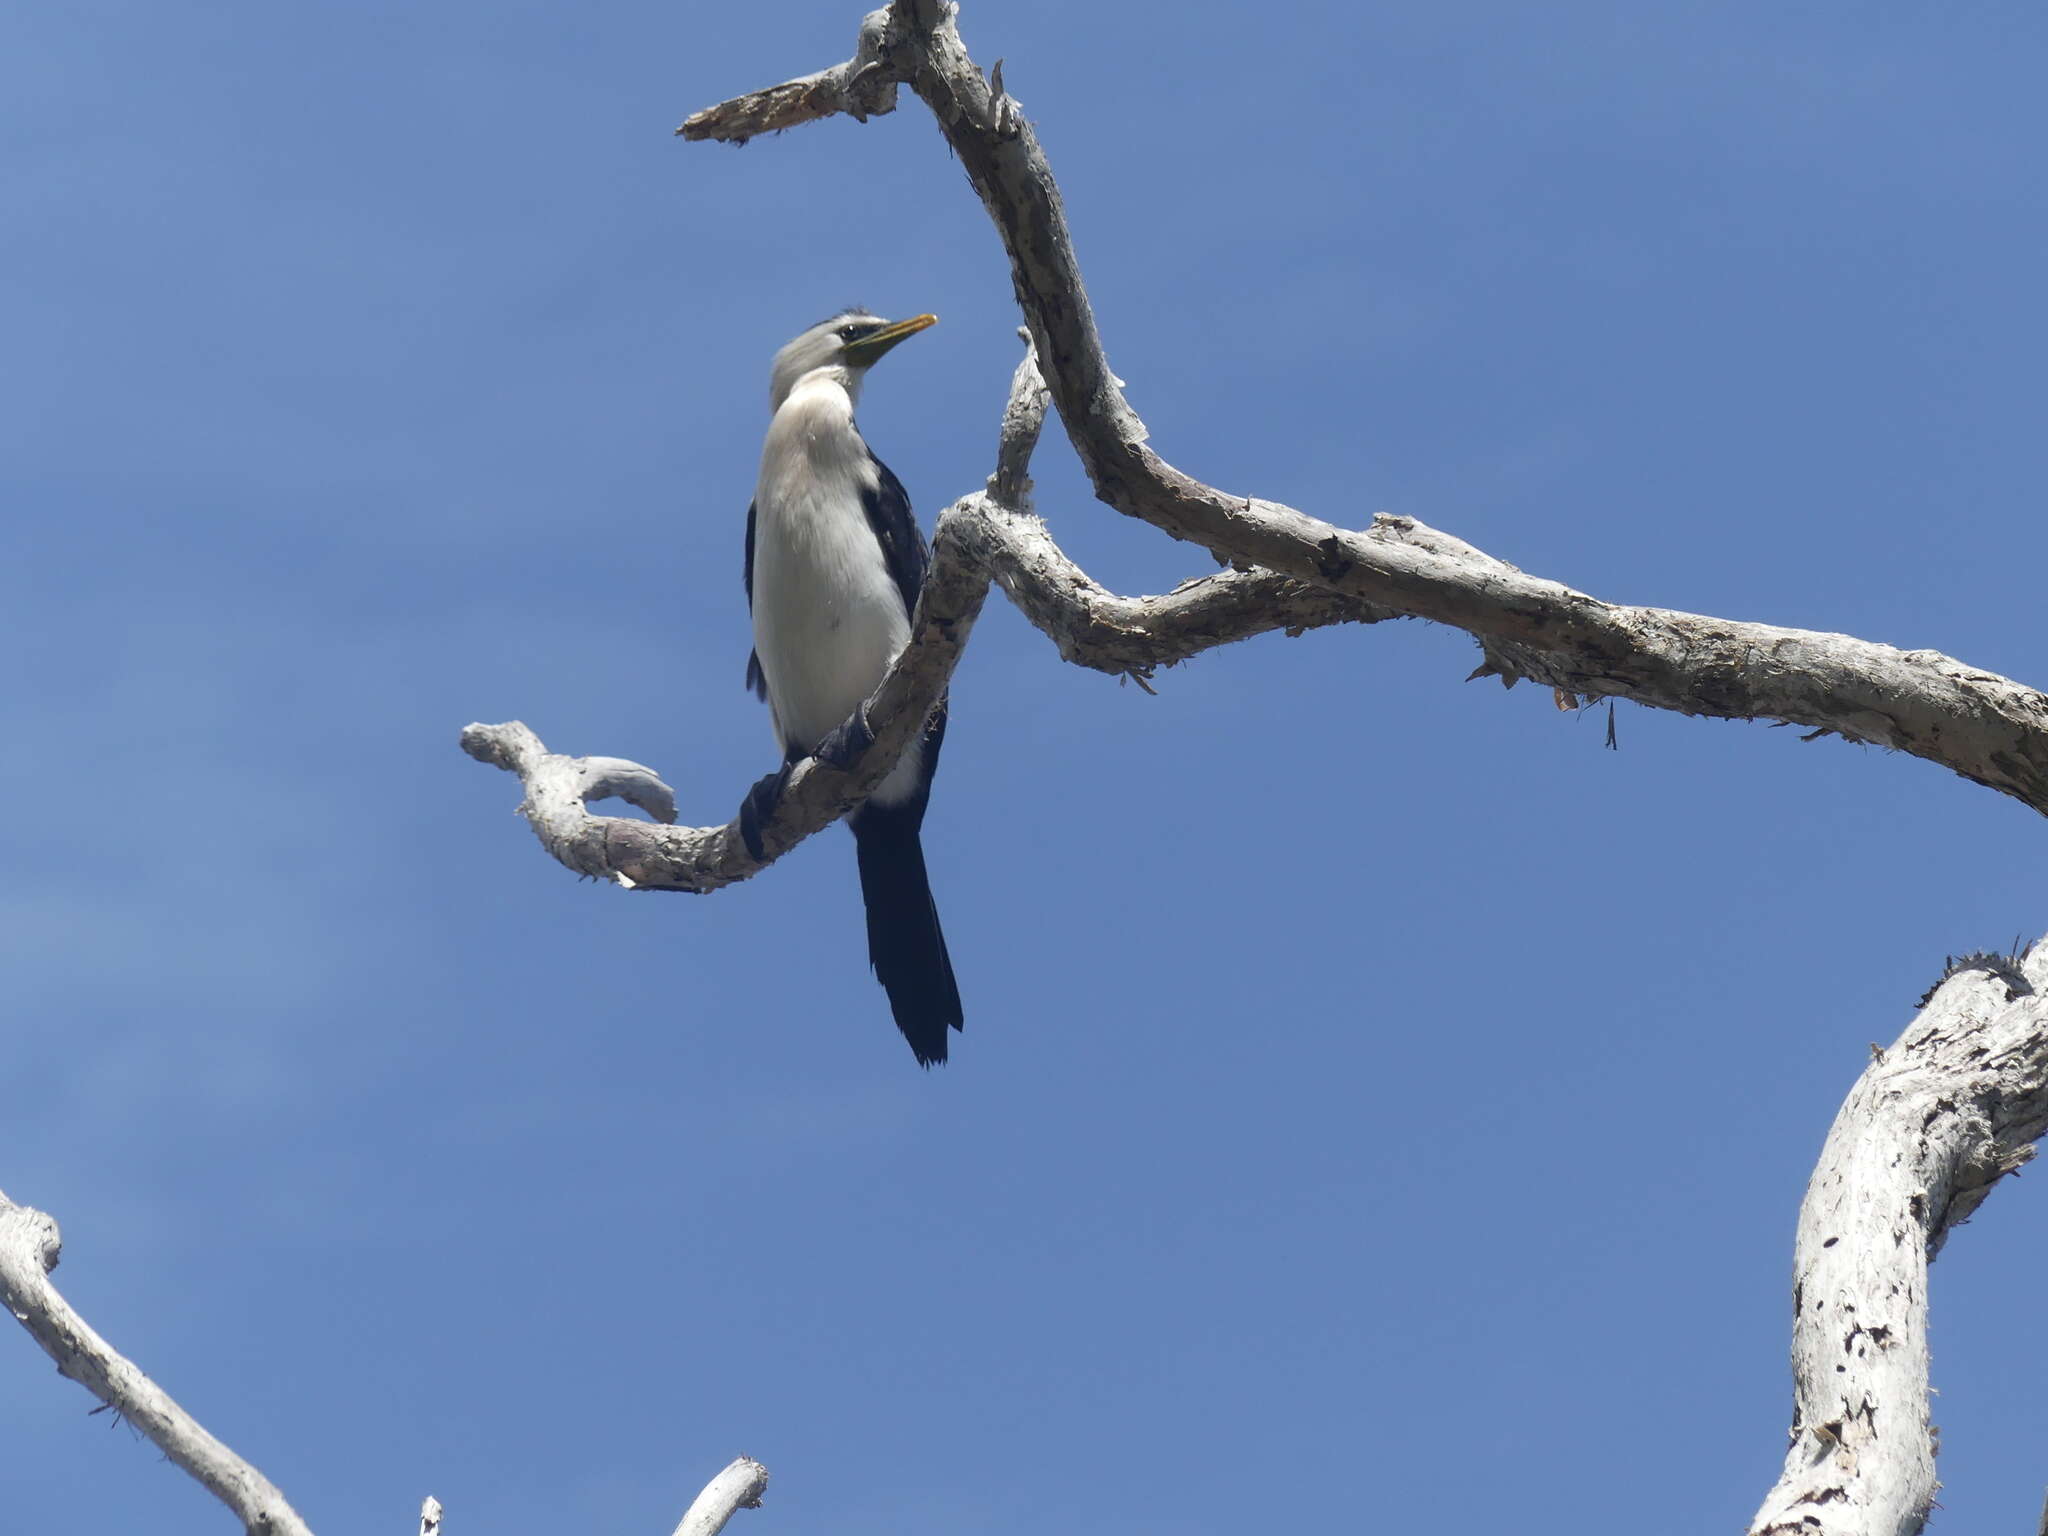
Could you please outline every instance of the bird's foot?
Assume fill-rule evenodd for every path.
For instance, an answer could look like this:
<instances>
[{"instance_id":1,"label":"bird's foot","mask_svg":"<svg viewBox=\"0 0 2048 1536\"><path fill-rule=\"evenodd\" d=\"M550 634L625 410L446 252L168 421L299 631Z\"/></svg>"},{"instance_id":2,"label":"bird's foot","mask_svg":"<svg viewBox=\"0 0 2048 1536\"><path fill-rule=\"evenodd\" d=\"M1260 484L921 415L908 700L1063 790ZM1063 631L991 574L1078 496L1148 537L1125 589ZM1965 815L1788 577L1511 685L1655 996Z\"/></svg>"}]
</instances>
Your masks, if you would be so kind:
<instances>
[{"instance_id":1,"label":"bird's foot","mask_svg":"<svg viewBox=\"0 0 2048 1536\"><path fill-rule=\"evenodd\" d=\"M868 717L866 700L863 700L850 717L826 736L818 745L813 756L830 766L841 771L850 769L875 741Z\"/></svg>"},{"instance_id":2,"label":"bird's foot","mask_svg":"<svg viewBox=\"0 0 2048 1536\"><path fill-rule=\"evenodd\" d=\"M741 806L739 817L741 837L751 857L758 863L765 860L761 831L762 823L775 812L790 775L792 765L785 762L778 771L757 781L748 792Z\"/></svg>"}]
</instances>

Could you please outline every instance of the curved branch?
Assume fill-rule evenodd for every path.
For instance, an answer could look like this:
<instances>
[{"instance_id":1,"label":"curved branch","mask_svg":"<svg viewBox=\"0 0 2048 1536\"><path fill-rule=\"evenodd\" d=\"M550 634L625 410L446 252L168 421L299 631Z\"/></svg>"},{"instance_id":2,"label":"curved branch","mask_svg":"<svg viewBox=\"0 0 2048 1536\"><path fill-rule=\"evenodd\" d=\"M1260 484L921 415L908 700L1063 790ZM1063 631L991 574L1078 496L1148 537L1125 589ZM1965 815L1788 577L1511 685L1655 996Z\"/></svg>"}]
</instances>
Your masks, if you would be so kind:
<instances>
[{"instance_id":1,"label":"curved branch","mask_svg":"<svg viewBox=\"0 0 2048 1536\"><path fill-rule=\"evenodd\" d=\"M1872 1047L1873 1059L1837 1115L1801 1208L1795 1258L1793 1365L1796 1409L1784 1470L1750 1527L1752 1536L1911 1536L1922 1529L1935 1491L1934 1444L1928 1418L1927 1267L1952 1230L1981 1204L1996 1182L2028 1162L2048 1124L2048 996L2048 940L2024 957L1974 956L1955 964L1893 1048Z\"/></svg>"},{"instance_id":2,"label":"curved branch","mask_svg":"<svg viewBox=\"0 0 2048 1536\"><path fill-rule=\"evenodd\" d=\"M950 533L968 557L998 583L1023 615L1054 642L1064 660L1105 672L1133 676L1142 683L1158 667L1176 664L1202 651L1277 629L1293 633L1342 622L1373 622L1402 615L1262 571L1234 570L1191 579L1164 596L1124 598L1098 585L1060 549L1040 519L1030 514L1031 483L1025 471L1051 395L1038 369L1036 346L1027 327L1019 329L1028 352L1015 371L1003 423L997 467L984 498L968 498L953 509ZM1384 520L1390 533L1420 526Z\"/></svg>"},{"instance_id":3,"label":"curved branch","mask_svg":"<svg viewBox=\"0 0 2048 1536\"><path fill-rule=\"evenodd\" d=\"M1106 504L1229 559L1378 607L1455 626L1479 639L1486 658L1480 674L1530 678L1572 695L1622 698L1691 715L1785 721L1920 756L2048 814L2048 696L1927 649L1904 651L1847 637L1607 602L1494 562L1335 526L1275 502L1228 494L1184 474L1147 447L1147 433L1108 366L1050 167L1019 104L1003 89L1000 71L985 79L960 40L952 6L940 0L896 0L863 21L863 48L926 102L995 223L1011 261L1013 286L1046 370L1051 399L1099 496ZM708 137L730 102L686 122L685 137Z\"/></svg>"},{"instance_id":4,"label":"curved branch","mask_svg":"<svg viewBox=\"0 0 2048 1536\"><path fill-rule=\"evenodd\" d=\"M98 1335L70 1306L47 1278L60 1259L61 1238L56 1221L45 1213L12 1203L0 1192L0 1300L58 1366L60 1373L81 1385L147 1437L171 1461L201 1483L239 1518L250 1536L311 1536L308 1528L275 1486L208 1432L152 1380Z\"/></svg>"},{"instance_id":5,"label":"curved branch","mask_svg":"<svg viewBox=\"0 0 2048 1536\"><path fill-rule=\"evenodd\" d=\"M769 1481L768 1469L760 1463L743 1455L727 1465L702 1491L688 1509L675 1529L673 1536L717 1536L734 1513L741 1509L759 1508Z\"/></svg>"},{"instance_id":6,"label":"curved branch","mask_svg":"<svg viewBox=\"0 0 2048 1536\"><path fill-rule=\"evenodd\" d=\"M1041 520L984 498L969 498L954 509L947 529L968 557L995 580L1029 621L1052 640L1064 660L1096 670L1146 679L1158 668L1182 662L1203 651L1274 630L1292 633L1344 622L1370 623L1403 615L1263 571L1227 571L1196 578L1161 596L1124 597L1099 586L1057 546Z\"/></svg>"},{"instance_id":7,"label":"curved branch","mask_svg":"<svg viewBox=\"0 0 2048 1536\"><path fill-rule=\"evenodd\" d=\"M682 827L590 814L585 802L618 795L671 822L675 813L666 786L651 769L615 758L577 758L554 754L522 722L464 727L461 746L473 757L519 775L527 791L519 808L550 855L579 874L612 880L629 888L706 893L748 878L861 803L888 773L942 697L984 599L988 579L966 560L947 557L941 540L911 620L911 637L867 705L874 742L851 768L839 769L811 757L797 766L772 814L761 823L763 859L755 861L740 835L738 820L722 826Z\"/></svg>"},{"instance_id":8,"label":"curved branch","mask_svg":"<svg viewBox=\"0 0 2048 1536\"><path fill-rule=\"evenodd\" d=\"M60 1373L78 1383L141 1432L170 1460L206 1487L240 1519L250 1536L313 1536L276 1486L214 1437L145 1374L98 1335L70 1306L47 1278L60 1261L61 1237L56 1220L41 1211L15 1204L0 1191L0 1301L56 1363ZM674 1536L716 1536L738 1509L759 1507L769 1479L765 1466L743 1455L724 1468L697 1496L675 1529ZM439 1536L443 1512L441 1501L429 1495L421 1504L419 1536Z\"/></svg>"}]
</instances>

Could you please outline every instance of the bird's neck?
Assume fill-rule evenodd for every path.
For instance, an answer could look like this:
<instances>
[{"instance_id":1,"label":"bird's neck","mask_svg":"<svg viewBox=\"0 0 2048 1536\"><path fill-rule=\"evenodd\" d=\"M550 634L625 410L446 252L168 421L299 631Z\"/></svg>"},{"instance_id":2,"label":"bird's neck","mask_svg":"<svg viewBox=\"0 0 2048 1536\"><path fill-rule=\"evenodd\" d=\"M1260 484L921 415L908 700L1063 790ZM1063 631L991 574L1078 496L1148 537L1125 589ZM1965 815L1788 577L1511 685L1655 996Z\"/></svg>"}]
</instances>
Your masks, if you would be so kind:
<instances>
[{"instance_id":1,"label":"bird's neck","mask_svg":"<svg viewBox=\"0 0 2048 1536\"><path fill-rule=\"evenodd\" d=\"M778 414L801 395L835 391L844 397L848 414L858 402L865 370L857 370L838 365L830 365L808 371L795 380L785 392L771 401L771 414Z\"/></svg>"},{"instance_id":2,"label":"bird's neck","mask_svg":"<svg viewBox=\"0 0 2048 1536\"><path fill-rule=\"evenodd\" d=\"M814 478L861 477L869 454L853 417L853 391L846 386L846 369L822 368L807 373L793 387L772 418L763 448L763 487L773 496L779 467L807 466L805 473Z\"/></svg>"}]
</instances>

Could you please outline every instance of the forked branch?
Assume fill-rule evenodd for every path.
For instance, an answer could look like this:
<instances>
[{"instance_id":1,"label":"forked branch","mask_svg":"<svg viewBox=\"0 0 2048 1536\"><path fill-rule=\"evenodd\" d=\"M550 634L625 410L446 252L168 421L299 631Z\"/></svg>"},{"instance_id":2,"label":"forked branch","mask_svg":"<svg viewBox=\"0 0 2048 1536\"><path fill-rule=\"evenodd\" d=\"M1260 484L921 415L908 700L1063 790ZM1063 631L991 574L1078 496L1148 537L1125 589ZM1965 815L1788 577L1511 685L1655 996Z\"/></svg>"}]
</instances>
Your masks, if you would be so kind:
<instances>
[{"instance_id":1,"label":"forked branch","mask_svg":"<svg viewBox=\"0 0 2048 1536\"><path fill-rule=\"evenodd\" d=\"M136 1365L112 1347L78 1315L49 1279L60 1259L61 1237L56 1220L43 1212L16 1204L0 1191L0 1301L56 1364L60 1373L85 1388L158 1447L166 1458L197 1480L234 1513L250 1536L313 1536L309 1528L278 1489L253 1466L213 1436ZM690 1506L673 1536L716 1536L736 1510L758 1507L768 1479L767 1468L743 1456L720 1472ZM441 1502L431 1496L422 1503L419 1536L440 1536Z\"/></svg>"},{"instance_id":2,"label":"forked branch","mask_svg":"<svg viewBox=\"0 0 2048 1536\"><path fill-rule=\"evenodd\" d=\"M959 36L954 7L939 0L899 0L862 22L862 55L923 98L993 219L1010 259L1015 293L1039 352L1053 403L1102 501L1231 561L1390 612L1430 619L1465 630L1481 643L1487 674L1532 680L1584 699L1615 697L1691 715L1783 721L1920 756L2048 814L2048 696L1931 650L1906 651L1849 637L1607 602L1514 569L1462 545L1446 550L1319 520L1282 504L1219 490L1183 473L1153 451L1106 360L1053 174L1019 103L974 64ZM687 138L744 142L761 92L696 113L677 131Z\"/></svg>"}]
</instances>

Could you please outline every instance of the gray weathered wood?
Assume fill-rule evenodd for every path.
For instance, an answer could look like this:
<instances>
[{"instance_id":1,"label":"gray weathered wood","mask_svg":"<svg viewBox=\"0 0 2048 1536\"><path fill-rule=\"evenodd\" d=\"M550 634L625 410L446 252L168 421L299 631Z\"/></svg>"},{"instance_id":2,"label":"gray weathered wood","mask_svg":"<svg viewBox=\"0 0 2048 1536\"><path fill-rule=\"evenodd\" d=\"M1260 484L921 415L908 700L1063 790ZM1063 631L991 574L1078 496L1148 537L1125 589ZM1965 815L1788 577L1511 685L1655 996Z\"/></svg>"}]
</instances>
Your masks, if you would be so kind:
<instances>
[{"instance_id":1,"label":"gray weathered wood","mask_svg":"<svg viewBox=\"0 0 2048 1536\"><path fill-rule=\"evenodd\" d=\"M1917 755L2048 814L2048 696L1929 649L1904 650L1843 636L1609 602L1518 570L1406 518L1346 529L1275 502L1221 491L1182 472L1158 454L1106 359L1057 186L1027 117L996 71L985 76L966 53L949 0L894 0L862 22L862 54L925 101L997 227L1049 397L1102 502L1212 553L1234 569L1154 599L1122 599L1097 587L1060 550L1016 494L957 524L952 536L1071 661L1137 675L1259 629L1250 611L1294 608L1299 626L1410 615L1456 626L1480 642L1480 675L1545 683L1565 702L1617 697L1690 715L1780 721ZM1784 1474L1751 1529L1777 1536L1895 1536L1921 1528L1935 1488L1927 1403L1925 1266L1953 1226L2029 1156L2048 1119L2048 1022L2034 993L2048 988L2048 943L2024 965L1972 964L1941 986L1900 1042L1875 1060L1839 1114L1803 1211L1798 1242L1794 1360L1799 1415ZM687 138L745 140L751 110L744 96L694 115L677 131Z\"/></svg>"},{"instance_id":2,"label":"gray weathered wood","mask_svg":"<svg viewBox=\"0 0 2048 1536\"><path fill-rule=\"evenodd\" d=\"M1690 715L1780 721L1917 755L2048 814L2048 696L1930 649L1902 650L1849 637L1608 602L1478 555L1338 526L1278 503L1219 490L1187 475L1158 455L1108 365L1055 181L1025 114L996 76L984 77L959 38L955 7L940 0L897 0L862 21L859 60L909 86L926 102L996 225L1052 401L1099 496L1106 504L1239 564L1389 612L1430 619L1465 630L1480 642L1485 658L1479 674L1532 679L1575 699L1621 698ZM762 92L697 112L677 131L685 137L742 142L754 132ZM1032 620L1044 628L1059 605L1043 597Z\"/></svg>"},{"instance_id":3,"label":"gray weathered wood","mask_svg":"<svg viewBox=\"0 0 2048 1536\"><path fill-rule=\"evenodd\" d=\"M519 808L548 852L573 871L639 889L706 893L749 877L855 807L880 783L941 698L983 602L988 580L966 560L935 558L912 617L911 638L867 705L874 743L852 767L842 770L809 758L796 768L772 816L762 821L763 860L754 861L741 838L737 815L726 825L680 827L626 818L591 815L586 802L614 794L642 804L667 789L653 770L615 758L577 758L551 753L523 723L471 724L461 734L463 749L475 758L518 774L527 790ZM674 819L673 801L667 801L664 821Z\"/></svg>"}]
</instances>

